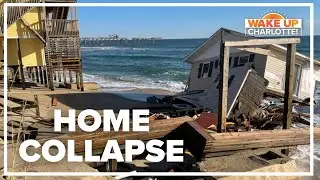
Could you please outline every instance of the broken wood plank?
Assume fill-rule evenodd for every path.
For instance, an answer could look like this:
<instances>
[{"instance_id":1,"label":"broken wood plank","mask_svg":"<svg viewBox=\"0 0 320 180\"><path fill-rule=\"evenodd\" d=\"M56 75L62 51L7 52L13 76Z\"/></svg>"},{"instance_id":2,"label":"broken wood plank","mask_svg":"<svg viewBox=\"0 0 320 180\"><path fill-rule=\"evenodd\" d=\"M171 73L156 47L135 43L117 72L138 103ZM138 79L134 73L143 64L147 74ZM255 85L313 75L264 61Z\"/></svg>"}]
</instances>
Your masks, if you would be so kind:
<instances>
[{"instance_id":1,"label":"broken wood plank","mask_svg":"<svg viewBox=\"0 0 320 180\"><path fill-rule=\"evenodd\" d=\"M212 142L208 142L206 147L203 153L212 153L232 151L261 148L269 148L284 147L302 145L306 145L310 143L310 130L301 128L301 129L274 130L270 131L245 132L222 133L222 134L219 133L212 135L214 139ZM320 140L320 128L314 128L314 134L315 140Z\"/></svg>"},{"instance_id":2,"label":"broken wood plank","mask_svg":"<svg viewBox=\"0 0 320 180\"><path fill-rule=\"evenodd\" d=\"M90 133L86 132L73 132L73 133L58 137L56 138L59 140L66 144L67 144L67 140L75 140L75 153L82 153L85 151L84 146L85 140L93 139L92 143L92 147L93 151L98 151L105 148L105 144L106 144L108 140L112 139L117 140L118 144L120 145L125 143L125 140L146 140L162 138L163 137L178 127L185 122L192 121L194 120L190 117L186 116L184 117L174 118L170 119L153 121L149 123L149 132L121 132L123 131L116 132L112 131L110 132L98 131ZM44 138L40 143L47 141Z\"/></svg>"}]
</instances>

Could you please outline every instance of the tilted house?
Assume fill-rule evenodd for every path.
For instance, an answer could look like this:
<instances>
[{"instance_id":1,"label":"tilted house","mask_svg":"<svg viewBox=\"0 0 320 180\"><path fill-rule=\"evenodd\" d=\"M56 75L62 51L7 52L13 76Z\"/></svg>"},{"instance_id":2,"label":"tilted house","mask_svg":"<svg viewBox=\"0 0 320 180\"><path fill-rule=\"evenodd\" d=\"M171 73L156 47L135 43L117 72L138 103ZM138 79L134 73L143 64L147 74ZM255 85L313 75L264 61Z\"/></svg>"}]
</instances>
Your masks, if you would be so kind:
<instances>
[{"instance_id":1,"label":"tilted house","mask_svg":"<svg viewBox=\"0 0 320 180\"><path fill-rule=\"evenodd\" d=\"M269 82L267 89L275 92L284 92L285 87L286 59L286 47L278 45L270 45L268 46L262 46L259 48L247 48L243 49L239 48L231 48L229 62L230 67L229 76L229 84L236 80L235 76L238 74L243 74L250 69L254 69L260 76L268 80ZM187 86L187 92L198 90L209 90L219 78L220 69L219 66L220 46L221 38L225 41L236 41L254 38L232 30L221 28L215 33L197 49L185 58L184 62L186 62L192 65ZM297 52L296 55L296 61L294 77L295 81L294 88L294 95L296 98L303 99L310 97L310 83L316 83L309 81L310 73L315 73L315 80L320 82L320 63L315 61L314 64L314 72L310 72L310 58ZM229 94L237 93L229 89Z\"/></svg>"},{"instance_id":2,"label":"tilted house","mask_svg":"<svg viewBox=\"0 0 320 180\"><path fill-rule=\"evenodd\" d=\"M8 67L13 69L14 79L22 80L22 86L25 78L24 75L28 72L30 80L32 75L32 80L42 84L47 84L53 91L54 87L54 81L58 77L60 83L62 74L65 79L67 71L71 79L74 74L80 87L83 88L82 79L82 63L80 53L80 43L79 28L76 13L76 9L71 7L35 7L29 6L27 7L8 7L7 18L7 55L7 59ZM77 0L0 0L0 19L1 35L4 31L4 15L3 8L5 2L14 3L39 3L43 2L58 3L73 3ZM4 59L2 52L0 58ZM3 52L2 46L0 51Z\"/></svg>"}]
</instances>

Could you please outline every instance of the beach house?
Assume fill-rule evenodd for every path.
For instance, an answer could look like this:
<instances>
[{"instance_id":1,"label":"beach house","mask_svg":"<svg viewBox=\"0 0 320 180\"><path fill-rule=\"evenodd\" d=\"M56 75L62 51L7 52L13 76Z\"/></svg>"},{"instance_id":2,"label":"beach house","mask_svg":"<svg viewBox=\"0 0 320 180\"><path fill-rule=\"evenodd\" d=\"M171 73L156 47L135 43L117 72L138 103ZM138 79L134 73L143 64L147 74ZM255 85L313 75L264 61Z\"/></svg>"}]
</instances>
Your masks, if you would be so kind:
<instances>
[{"instance_id":1,"label":"beach house","mask_svg":"<svg viewBox=\"0 0 320 180\"><path fill-rule=\"evenodd\" d=\"M7 55L8 68L12 69L14 81L19 81L24 89L25 87L25 74L28 74L30 80L40 84L46 84L52 90L54 90L54 80L61 84L63 78L65 85L68 78L70 83L73 83L73 76L75 76L78 88L83 90L82 69L82 63L80 53L80 44L79 29L76 9L73 7L31 7L8 7L7 18L7 40L8 57ZM77 0L0 0L0 19L1 33L3 36L4 28L4 15L3 8L5 2L24 3L38 3L42 2L59 3L73 3ZM3 53L0 57L3 59Z\"/></svg>"},{"instance_id":2,"label":"beach house","mask_svg":"<svg viewBox=\"0 0 320 180\"><path fill-rule=\"evenodd\" d=\"M236 80L235 76L246 73L249 69L253 69L262 77L268 80L267 91L278 93L283 93L285 88L286 58L286 47L279 45L269 45L267 46L262 46L258 48L231 48L230 51L229 65L230 69L229 76L229 84ZM187 86L187 91L202 90L208 90L210 87L215 86L219 83L219 75L220 71L219 67L220 45L221 39L224 41L233 41L246 40L254 38L232 30L221 28L216 32L198 48L183 60L191 65L191 69ZM296 60L294 76L295 81L294 88L294 96L299 99L305 99L310 97L310 84L315 82L310 82L310 73L314 73L315 81L320 81L320 63L316 61L312 62L314 65L314 72L310 72L310 58L297 52L296 55ZM228 94L236 93L230 88Z\"/></svg>"}]
</instances>

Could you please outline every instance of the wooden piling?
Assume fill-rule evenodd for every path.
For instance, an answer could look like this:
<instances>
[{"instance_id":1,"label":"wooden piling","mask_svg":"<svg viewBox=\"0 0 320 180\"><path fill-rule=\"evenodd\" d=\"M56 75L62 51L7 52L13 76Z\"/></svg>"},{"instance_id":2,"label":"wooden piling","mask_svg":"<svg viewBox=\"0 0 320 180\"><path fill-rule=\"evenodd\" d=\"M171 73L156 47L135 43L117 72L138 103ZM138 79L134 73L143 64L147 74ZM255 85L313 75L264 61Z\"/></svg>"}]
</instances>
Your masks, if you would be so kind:
<instances>
[{"instance_id":1,"label":"wooden piling","mask_svg":"<svg viewBox=\"0 0 320 180\"><path fill-rule=\"evenodd\" d=\"M48 72L49 70L48 74L49 88L52 90L50 91L54 91L53 76L54 72L53 74L52 63L53 62L49 61L49 65Z\"/></svg>"},{"instance_id":2,"label":"wooden piling","mask_svg":"<svg viewBox=\"0 0 320 180\"><path fill-rule=\"evenodd\" d=\"M292 104L294 89L294 78L295 62L296 44L288 44L287 46L286 65L285 85L284 101L283 120L283 129L290 129L292 122ZM286 155L289 155L289 149L282 149L281 152Z\"/></svg>"},{"instance_id":3,"label":"wooden piling","mask_svg":"<svg viewBox=\"0 0 320 180\"><path fill-rule=\"evenodd\" d=\"M76 71L76 79L77 89L80 89L79 74L79 71Z\"/></svg>"},{"instance_id":4,"label":"wooden piling","mask_svg":"<svg viewBox=\"0 0 320 180\"><path fill-rule=\"evenodd\" d=\"M39 74L38 67L37 66L33 67L35 68L36 78L37 83L41 82L39 80Z\"/></svg>"},{"instance_id":5,"label":"wooden piling","mask_svg":"<svg viewBox=\"0 0 320 180\"><path fill-rule=\"evenodd\" d=\"M22 89L24 90L26 89L25 82L24 72L23 67L22 56L21 52L20 41L18 37L16 41L17 45L18 56L19 64L19 71L20 69L19 73L20 71L21 83Z\"/></svg>"},{"instance_id":6,"label":"wooden piling","mask_svg":"<svg viewBox=\"0 0 320 180\"><path fill-rule=\"evenodd\" d=\"M35 72L34 67L30 67L31 71L31 77L33 82L35 82Z\"/></svg>"},{"instance_id":7,"label":"wooden piling","mask_svg":"<svg viewBox=\"0 0 320 180\"><path fill-rule=\"evenodd\" d=\"M40 117L40 113L39 104L38 95L36 95L38 94L34 95L34 100L36 108L36 116L39 117Z\"/></svg>"},{"instance_id":8,"label":"wooden piling","mask_svg":"<svg viewBox=\"0 0 320 180\"><path fill-rule=\"evenodd\" d=\"M219 92L218 117L217 132L222 133L220 132L225 132L226 128L227 108L227 104L228 86L228 82L229 62L229 50L230 48L225 46L225 45L221 37L220 52L220 73L219 88Z\"/></svg>"},{"instance_id":9,"label":"wooden piling","mask_svg":"<svg viewBox=\"0 0 320 180\"><path fill-rule=\"evenodd\" d=\"M80 87L81 91L84 91L83 78L82 65L82 59L80 62L79 74L80 80Z\"/></svg>"},{"instance_id":10,"label":"wooden piling","mask_svg":"<svg viewBox=\"0 0 320 180\"><path fill-rule=\"evenodd\" d=\"M29 67L26 68L28 75L28 76L31 80L31 68Z\"/></svg>"},{"instance_id":11,"label":"wooden piling","mask_svg":"<svg viewBox=\"0 0 320 180\"><path fill-rule=\"evenodd\" d=\"M43 69L43 78L45 86L46 87L48 87L48 83L47 74L47 67L44 66Z\"/></svg>"},{"instance_id":12,"label":"wooden piling","mask_svg":"<svg viewBox=\"0 0 320 180\"><path fill-rule=\"evenodd\" d=\"M65 86L67 83L66 76L66 72L64 68L63 70L63 78Z\"/></svg>"},{"instance_id":13,"label":"wooden piling","mask_svg":"<svg viewBox=\"0 0 320 180\"><path fill-rule=\"evenodd\" d=\"M39 66L39 73L40 83L43 84L44 83L43 76L43 71L42 66Z\"/></svg>"},{"instance_id":14,"label":"wooden piling","mask_svg":"<svg viewBox=\"0 0 320 180\"><path fill-rule=\"evenodd\" d=\"M287 47L286 66L285 85L284 102L283 121L283 129L288 129L291 127L292 119L292 104L294 89L294 78L295 62L296 44L288 44Z\"/></svg>"},{"instance_id":15,"label":"wooden piling","mask_svg":"<svg viewBox=\"0 0 320 180\"><path fill-rule=\"evenodd\" d=\"M69 70L69 79L71 85L73 82L72 72L73 71Z\"/></svg>"}]
</instances>

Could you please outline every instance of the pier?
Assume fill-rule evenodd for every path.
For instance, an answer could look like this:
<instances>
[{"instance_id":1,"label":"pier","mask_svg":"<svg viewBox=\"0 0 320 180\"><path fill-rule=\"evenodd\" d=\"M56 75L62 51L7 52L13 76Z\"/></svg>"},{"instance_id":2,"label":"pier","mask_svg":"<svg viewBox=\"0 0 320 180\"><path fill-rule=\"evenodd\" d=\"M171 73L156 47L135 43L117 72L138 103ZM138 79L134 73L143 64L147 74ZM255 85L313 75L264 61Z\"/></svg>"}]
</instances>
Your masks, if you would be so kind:
<instances>
[{"instance_id":1,"label":"pier","mask_svg":"<svg viewBox=\"0 0 320 180\"><path fill-rule=\"evenodd\" d=\"M81 38L81 46L89 47L96 46L134 46L155 44L159 41L163 39L159 37L145 37L141 38L139 37L131 38L120 37L117 35L111 35L107 37L85 37Z\"/></svg>"}]
</instances>

